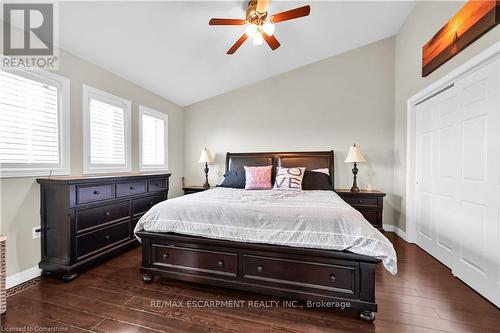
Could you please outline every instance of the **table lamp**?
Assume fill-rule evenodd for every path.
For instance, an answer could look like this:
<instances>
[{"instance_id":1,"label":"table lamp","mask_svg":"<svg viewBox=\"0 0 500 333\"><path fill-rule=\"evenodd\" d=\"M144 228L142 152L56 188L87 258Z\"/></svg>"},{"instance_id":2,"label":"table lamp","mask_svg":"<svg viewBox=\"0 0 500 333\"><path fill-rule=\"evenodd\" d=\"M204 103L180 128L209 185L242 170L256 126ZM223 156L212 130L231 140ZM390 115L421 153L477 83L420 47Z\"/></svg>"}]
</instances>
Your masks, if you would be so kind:
<instances>
[{"instance_id":1,"label":"table lamp","mask_svg":"<svg viewBox=\"0 0 500 333\"><path fill-rule=\"evenodd\" d=\"M204 167L205 177L206 178L205 183L203 186L203 188L210 188L210 185L208 181L208 171L209 173L208 163L213 163L213 158L207 148L203 148L201 152L200 157L198 162L201 163L205 163L205 169Z\"/></svg>"},{"instance_id":2,"label":"table lamp","mask_svg":"<svg viewBox=\"0 0 500 333\"><path fill-rule=\"evenodd\" d=\"M350 146L349 152L346 159L345 160L346 163L354 163L354 166L352 170L353 174L353 184L350 190L352 192L359 192L360 190L357 185L357 175L358 171L357 167L357 163L363 162L367 162L365 158L362 154L360 149L354 144L351 148Z\"/></svg>"}]
</instances>

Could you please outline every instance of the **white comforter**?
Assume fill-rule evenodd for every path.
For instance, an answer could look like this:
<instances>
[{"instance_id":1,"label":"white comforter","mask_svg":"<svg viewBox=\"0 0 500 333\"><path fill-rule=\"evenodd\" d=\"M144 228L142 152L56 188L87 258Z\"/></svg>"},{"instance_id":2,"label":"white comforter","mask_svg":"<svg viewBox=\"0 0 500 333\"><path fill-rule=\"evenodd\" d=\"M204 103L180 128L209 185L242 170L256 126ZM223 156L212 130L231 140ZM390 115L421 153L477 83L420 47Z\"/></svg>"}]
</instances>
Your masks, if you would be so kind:
<instances>
[{"instance_id":1,"label":"white comforter","mask_svg":"<svg viewBox=\"0 0 500 333\"><path fill-rule=\"evenodd\" d=\"M346 203L333 191L302 191L298 192L269 190L259 191L250 191L226 188L216 188L211 190L163 201L150 209L138 222L135 231L168 232L218 239L242 242L263 243L298 247L337 250L344 250L381 259L385 268L394 275L397 271L397 262L395 250L389 240L366 220L361 214Z\"/></svg>"}]
</instances>

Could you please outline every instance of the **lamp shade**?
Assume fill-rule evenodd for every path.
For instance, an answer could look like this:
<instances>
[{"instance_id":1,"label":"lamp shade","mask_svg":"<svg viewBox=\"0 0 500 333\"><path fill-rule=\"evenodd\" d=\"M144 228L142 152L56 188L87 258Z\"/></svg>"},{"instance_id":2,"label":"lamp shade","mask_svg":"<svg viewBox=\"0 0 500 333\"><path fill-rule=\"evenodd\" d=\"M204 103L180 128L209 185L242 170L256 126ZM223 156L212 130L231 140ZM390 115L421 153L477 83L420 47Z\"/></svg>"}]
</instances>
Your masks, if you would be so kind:
<instances>
[{"instance_id":1,"label":"lamp shade","mask_svg":"<svg viewBox=\"0 0 500 333\"><path fill-rule=\"evenodd\" d=\"M200 157L198 162L201 163L212 163L214 160L207 148L203 148L201 152Z\"/></svg>"},{"instance_id":2,"label":"lamp shade","mask_svg":"<svg viewBox=\"0 0 500 333\"><path fill-rule=\"evenodd\" d=\"M356 145L352 145L354 146L350 147L349 152L346 159L345 160L346 163L353 163L366 162L366 160L361 151Z\"/></svg>"}]
</instances>

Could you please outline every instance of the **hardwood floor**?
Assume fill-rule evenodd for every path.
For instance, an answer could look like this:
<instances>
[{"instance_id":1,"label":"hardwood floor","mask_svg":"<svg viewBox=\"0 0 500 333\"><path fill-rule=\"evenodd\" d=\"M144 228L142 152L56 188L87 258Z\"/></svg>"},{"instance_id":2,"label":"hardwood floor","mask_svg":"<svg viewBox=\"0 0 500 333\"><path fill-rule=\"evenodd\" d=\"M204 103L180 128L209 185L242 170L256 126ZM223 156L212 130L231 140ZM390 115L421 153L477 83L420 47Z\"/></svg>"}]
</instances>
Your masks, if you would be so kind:
<instances>
[{"instance_id":1,"label":"hardwood floor","mask_svg":"<svg viewBox=\"0 0 500 333\"><path fill-rule=\"evenodd\" d=\"M157 279L151 284L144 284L137 268L140 264L140 249L138 248L84 273L70 284L51 278L42 278L39 284L9 298L7 304L7 313L2 317L2 331L16 328L31 327L53 332L79 332L83 331L104 332L245 332L260 333L305 332L309 333L334 332L500 332L500 310L480 296L460 281L452 277L450 270L414 245L408 244L392 233L385 233L395 245L398 256L398 275L392 276L380 265L377 270L376 298L379 308L375 322L367 323L360 320L354 311L285 307L280 299L258 295L161 279ZM233 301L233 305L243 303L242 307L193 307L194 301ZM280 306L268 308L256 305L270 305L269 301L281 301ZM265 300L269 303L257 303Z\"/></svg>"}]
</instances>

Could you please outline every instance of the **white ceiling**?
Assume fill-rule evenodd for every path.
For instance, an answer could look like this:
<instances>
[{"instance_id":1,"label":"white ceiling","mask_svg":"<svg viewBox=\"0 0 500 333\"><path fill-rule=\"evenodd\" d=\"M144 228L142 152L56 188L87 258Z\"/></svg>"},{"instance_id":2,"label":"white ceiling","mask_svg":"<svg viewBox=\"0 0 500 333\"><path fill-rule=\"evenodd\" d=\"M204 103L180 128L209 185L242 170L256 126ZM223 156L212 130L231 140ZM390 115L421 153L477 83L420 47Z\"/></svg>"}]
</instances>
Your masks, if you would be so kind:
<instances>
[{"instance_id":1,"label":"white ceiling","mask_svg":"<svg viewBox=\"0 0 500 333\"><path fill-rule=\"evenodd\" d=\"M265 43L257 48L248 39L233 56L226 55L226 50L244 33L244 27L220 26L208 26L210 17L244 18L245 1L187 2L60 2L60 44L62 48L182 106L188 105L346 51L392 35L396 33L414 6L414 2L393 2L385 1L357 2L353 1L333 2L299 2L283 1L270 3L269 12L275 13L307 4L311 5L311 16L277 24L275 35L282 45L273 53Z\"/></svg>"}]
</instances>

